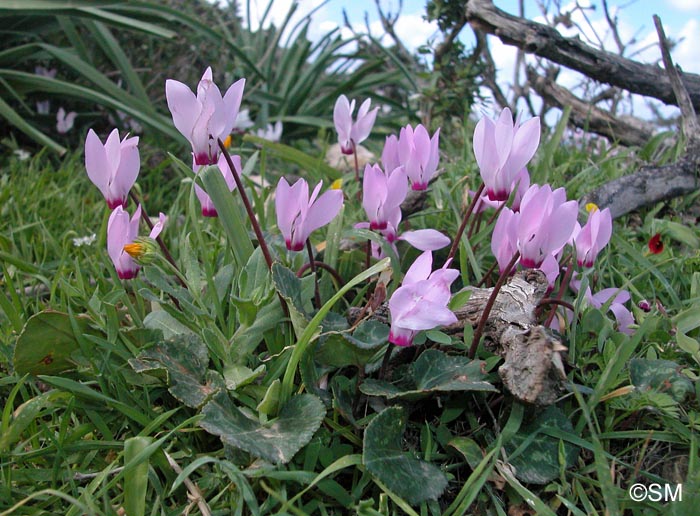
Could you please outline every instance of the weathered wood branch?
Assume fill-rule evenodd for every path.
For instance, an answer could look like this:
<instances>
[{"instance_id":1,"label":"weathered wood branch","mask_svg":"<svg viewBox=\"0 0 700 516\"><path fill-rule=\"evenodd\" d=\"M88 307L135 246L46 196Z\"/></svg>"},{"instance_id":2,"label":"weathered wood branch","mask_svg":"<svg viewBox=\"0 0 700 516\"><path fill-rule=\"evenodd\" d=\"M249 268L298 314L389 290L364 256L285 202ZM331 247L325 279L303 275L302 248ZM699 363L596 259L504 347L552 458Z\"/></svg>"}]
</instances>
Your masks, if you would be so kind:
<instances>
[{"instance_id":1,"label":"weathered wood branch","mask_svg":"<svg viewBox=\"0 0 700 516\"><path fill-rule=\"evenodd\" d=\"M630 117L618 117L575 96L568 90L558 85L547 77L542 76L536 72L534 68L528 66L527 71L528 81L531 87L549 104L563 110L567 106L571 108L570 123L579 128L604 136L609 139L627 146L641 146L647 144L654 134L653 127L644 121Z\"/></svg>"},{"instance_id":2,"label":"weathered wood branch","mask_svg":"<svg viewBox=\"0 0 700 516\"><path fill-rule=\"evenodd\" d=\"M485 342L488 349L502 357L504 361L498 371L505 387L518 399L524 402L543 406L553 404L564 390L566 378L560 353L566 349L547 329L537 323L536 309L546 292L548 283L543 273L536 270L526 270L517 273L501 288L488 318L485 333ZM465 305L454 312L458 319L457 323L442 330L455 335L463 332L465 325L477 326L492 289L470 288L471 296ZM388 323L388 309L385 302L371 317ZM351 324L355 324L361 308L352 308L347 318Z\"/></svg>"},{"instance_id":3,"label":"weathered wood branch","mask_svg":"<svg viewBox=\"0 0 700 516\"><path fill-rule=\"evenodd\" d=\"M665 36L660 21L655 17L661 51L666 68L683 118L682 125L687 141L685 154L673 164L659 167L650 165L644 166L634 174L617 179L602 186L589 194L584 201L594 202L601 207L609 207L614 218L642 207L697 191L700 187L700 132L695 111L686 87L672 61Z\"/></svg>"},{"instance_id":4,"label":"weathered wood branch","mask_svg":"<svg viewBox=\"0 0 700 516\"><path fill-rule=\"evenodd\" d=\"M697 174L700 169L700 154L684 156L673 164L662 166L645 165L638 172L617 179L607 183L586 195L582 203L593 202L601 208L609 207L613 218L621 216L637 209L697 191L700 187L700 179Z\"/></svg>"},{"instance_id":5,"label":"weathered wood branch","mask_svg":"<svg viewBox=\"0 0 700 516\"><path fill-rule=\"evenodd\" d=\"M465 15L472 27L497 36L503 43L519 47L525 51L580 72L597 81L619 87L631 92L658 99L668 104L678 105L669 77L656 65L640 63L615 54L591 47L578 38L566 38L552 27L511 15L495 7L491 0L467 0L465 7ZM682 81L696 110L700 108L700 75L689 73L681 73Z\"/></svg>"}]
</instances>

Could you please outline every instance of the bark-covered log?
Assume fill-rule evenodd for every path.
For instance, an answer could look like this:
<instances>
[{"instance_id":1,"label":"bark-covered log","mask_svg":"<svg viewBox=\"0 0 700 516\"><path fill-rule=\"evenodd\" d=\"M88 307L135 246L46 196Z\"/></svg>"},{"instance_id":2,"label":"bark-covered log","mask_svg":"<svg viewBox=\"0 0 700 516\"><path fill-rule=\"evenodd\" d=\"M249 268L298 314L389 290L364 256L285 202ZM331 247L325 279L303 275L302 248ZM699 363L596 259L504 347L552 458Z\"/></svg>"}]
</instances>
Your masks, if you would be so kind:
<instances>
[{"instance_id":1,"label":"bark-covered log","mask_svg":"<svg viewBox=\"0 0 700 516\"><path fill-rule=\"evenodd\" d=\"M697 191L700 187L700 154L690 152L673 164L662 166L643 166L637 173L619 178L603 185L585 196L582 202L593 202L601 208L610 207L611 215L615 218L640 208Z\"/></svg>"},{"instance_id":2,"label":"bark-covered log","mask_svg":"<svg viewBox=\"0 0 700 516\"><path fill-rule=\"evenodd\" d=\"M552 404L564 390L566 379L561 354L566 348L546 329L536 322L536 309L546 292L548 283L543 273L536 270L527 270L516 273L500 290L488 318L485 334L485 344L489 350L502 357L504 361L498 371L505 387L520 401L541 406ZM443 329L446 333L457 334L463 332L465 325L477 326L492 290L484 288L469 288L471 295L466 304L454 311L459 322ZM385 302L372 314L372 318L388 323L388 310ZM362 308L352 308L348 315L348 321L355 325Z\"/></svg>"},{"instance_id":3,"label":"bark-covered log","mask_svg":"<svg viewBox=\"0 0 700 516\"><path fill-rule=\"evenodd\" d=\"M640 63L606 51L595 49L577 38L569 38L562 36L555 28L511 15L495 7L491 0L467 0L465 7L466 18L474 29L485 31L498 37L503 43L519 47L525 51L580 72L597 81L619 87L631 92L658 99L668 104L677 105L677 100L669 79L663 69L656 65ZM682 73L682 79L696 110L700 109L700 75L689 73Z\"/></svg>"},{"instance_id":4,"label":"bark-covered log","mask_svg":"<svg viewBox=\"0 0 700 516\"><path fill-rule=\"evenodd\" d=\"M562 110L566 107L571 107L570 122L575 126L600 135L626 146L644 146L654 135L653 128L647 123L641 120L630 117L620 117L612 114L578 98L565 88L558 85L548 78L540 75L533 68L527 67L527 75L529 84L546 102Z\"/></svg>"}]
</instances>

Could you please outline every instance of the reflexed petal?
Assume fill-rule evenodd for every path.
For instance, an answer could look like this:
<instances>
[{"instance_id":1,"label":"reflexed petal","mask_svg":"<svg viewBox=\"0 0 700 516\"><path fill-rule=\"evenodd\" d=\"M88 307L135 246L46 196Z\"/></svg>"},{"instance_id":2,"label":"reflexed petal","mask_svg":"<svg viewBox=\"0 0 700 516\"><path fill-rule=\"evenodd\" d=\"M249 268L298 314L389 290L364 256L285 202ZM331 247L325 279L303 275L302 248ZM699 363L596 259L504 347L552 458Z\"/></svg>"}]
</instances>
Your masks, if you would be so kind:
<instances>
[{"instance_id":1,"label":"reflexed petal","mask_svg":"<svg viewBox=\"0 0 700 516\"><path fill-rule=\"evenodd\" d=\"M413 330L426 330L434 328L438 326L444 326L456 323L457 319L452 311L442 304L423 299L409 312L404 314L400 321L401 327Z\"/></svg>"},{"instance_id":2,"label":"reflexed petal","mask_svg":"<svg viewBox=\"0 0 700 516\"><path fill-rule=\"evenodd\" d=\"M159 215L159 220L153 227L149 235L150 238L155 239L158 237L164 228L167 218L164 213L160 212Z\"/></svg>"},{"instance_id":3,"label":"reflexed petal","mask_svg":"<svg viewBox=\"0 0 700 516\"><path fill-rule=\"evenodd\" d=\"M408 231L403 233L398 239L408 242L409 244L417 249L424 251L431 251L443 248L450 244L450 238L439 232L433 229L421 229L423 230Z\"/></svg>"},{"instance_id":4,"label":"reflexed petal","mask_svg":"<svg viewBox=\"0 0 700 516\"><path fill-rule=\"evenodd\" d=\"M375 107L372 111L363 116L358 118L352 129L351 136L353 140L356 144L365 140L369 135L375 123L379 107ZM366 102L370 101L368 98Z\"/></svg>"},{"instance_id":5,"label":"reflexed petal","mask_svg":"<svg viewBox=\"0 0 700 516\"><path fill-rule=\"evenodd\" d=\"M96 133L91 128L88 132L85 143L85 165L88 177L106 198L109 194L110 171L104 147Z\"/></svg>"},{"instance_id":6,"label":"reflexed petal","mask_svg":"<svg viewBox=\"0 0 700 516\"><path fill-rule=\"evenodd\" d=\"M309 208L304 224L303 232L307 238L312 231L329 223L339 212L343 204L343 194L341 190L328 190L321 195Z\"/></svg>"},{"instance_id":7,"label":"reflexed petal","mask_svg":"<svg viewBox=\"0 0 700 516\"><path fill-rule=\"evenodd\" d=\"M225 124L222 133L224 137L231 133L236 122L238 115L246 82L243 77L231 85L223 96L223 104L225 115Z\"/></svg>"},{"instance_id":8,"label":"reflexed petal","mask_svg":"<svg viewBox=\"0 0 700 516\"><path fill-rule=\"evenodd\" d=\"M198 117L202 107L193 92L184 84L176 80L168 79L166 82L166 95L168 107L172 115L174 124L179 131L189 140L191 137L193 127L195 122Z\"/></svg>"},{"instance_id":9,"label":"reflexed petal","mask_svg":"<svg viewBox=\"0 0 700 516\"><path fill-rule=\"evenodd\" d=\"M613 303L609 309L614 315L617 321L618 331L630 335L634 334L634 329L629 327L635 323L632 313L625 307L621 304L617 303Z\"/></svg>"},{"instance_id":10,"label":"reflexed petal","mask_svg":"<svg viewBox=\"0 0 700 516\"><path fill-rule=\"evenodd\" d=\"M129 191L136 181L140 168L140 159L138 147L139 137L133 137L131 138L126 138L121 143L121 149L119 167L116 172L112 182L110 190L114 197L124 200L128 195Z\"/></svg>"},{"instance_id":11,"label":"reflexed petal","mask_svg":"<svg viewBox=\"0 0 700 516\"><path fill-rule=\"evenodd\" d=\"M388 175L386 200L384 201L385 206L392 208L400 206L405 199L408 192L408 183L406 174L404 169L400 166L392 170L387 170Z\"/></svg>"},{"instance_id":12,"label":"reflexed petal","mask_svg":"<svg viewBox=\"0 0 700 516\"><path fill-rule=\"evenodd\" d=\"M278 227L286 240L291 240L292 226L300 211L298 198L294 196L295 192L292 187L288 184L285 178L281 177L278 183L275 194L275 199L277 222ZM302 178L297 181L306 183Z\"/></svg>"},{"instance_id":13,"label":"reflexed petal","mask_svg":"<svg viewBox=\"0 0 700 516\"><path fill-rule=\"evenodd\" d=\"M341 146L341 147L350 140L350 135L352 128L352 116L350 104L346 96L341 94L335 103L333 117L335 126Z\"/></svg>"},{"instance_id":14,"label":"reflexed petal","mask_svg":"<svg viewBox=\"0 0 700 516\"><path fill-rule=\"evenodd\" d=\"M428 278L432 269L432 251L425 251L415 260L406 273L403 280L402 285L409 285Z\"/></svg>"}]
</instances>

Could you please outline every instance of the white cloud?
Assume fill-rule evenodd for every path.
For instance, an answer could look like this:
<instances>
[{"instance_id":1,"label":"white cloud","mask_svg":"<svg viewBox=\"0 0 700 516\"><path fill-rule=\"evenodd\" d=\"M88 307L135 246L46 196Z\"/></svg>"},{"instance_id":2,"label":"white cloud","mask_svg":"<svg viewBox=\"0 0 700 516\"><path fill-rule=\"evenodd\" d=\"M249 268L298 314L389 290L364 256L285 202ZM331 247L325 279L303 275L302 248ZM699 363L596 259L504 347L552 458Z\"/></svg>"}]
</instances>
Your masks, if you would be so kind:
<instances>
[{"instance_id":1,"label":"white cloud","mask_svg":"<svg viewBox=\"0 0 700 516\"><path fill-rule=\"evenodd\" d=\"M700 0L670 0L670 4L675 8L684 11L689 11L700 10Z\"/></svg>"},{"instance_id":2,"label":"white cloud","mask_svg":"<svg viewBox=\"0 0 700 516\"><path fill-rule=\"evenodd\" d=\"M700 22L698 18L694 18L687 21L679 33L677 39L681 39L680 43L674 49L672 54L675 61L687 72L700 73L700 59L698 56L698 49L700 46Z\"/></svg>"}]
</instances>

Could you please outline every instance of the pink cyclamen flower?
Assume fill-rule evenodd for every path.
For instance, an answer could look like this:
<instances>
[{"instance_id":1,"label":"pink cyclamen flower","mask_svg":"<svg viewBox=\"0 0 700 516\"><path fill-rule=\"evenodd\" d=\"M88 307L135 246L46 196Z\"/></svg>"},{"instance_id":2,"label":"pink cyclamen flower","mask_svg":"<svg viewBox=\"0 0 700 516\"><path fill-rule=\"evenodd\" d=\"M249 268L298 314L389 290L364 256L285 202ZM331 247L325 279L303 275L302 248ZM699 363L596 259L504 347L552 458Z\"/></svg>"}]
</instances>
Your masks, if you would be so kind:
<instances>
[{"instance_id":1,"label":"pink cyclamen flower","mask_svg":"<svg viewBox=\"0 0 700 516\"><path fill-rule=\"evenodd\" d=\"M166 98L175 126L191 143L195 161L197 165L211 165L217 163L219 152L218 139L224 140L232 131L238 115L246 79L240 79L230 86L223 97L218 87L212 80L212 71L209 66L204 73L198 85L196 95L184 84L178 81L170 79L166 80Z\"/></svg>"},{"instance_id":2,"label":"pink cyclamen flower","mask_svg":"<svg viewBox=\"0 0 700 516\"><path fill-rule=\"evenodd\" d=\"M370 221L370 229L375 230L386 229L389 222L396 210L400 210L400 206L408 193L408 185L404 169L399 167L385 173L378 165L373 165L366 164L363 180L363 207Z\"/></svg>"},{"instance_id":3,"label":"pink cyclamen flower","mask_svg":"<svg viewBox=\"0 0 700 516\"><path fill-rule=\"evenodd\" d=\"M108 253L114 265L120 279L133 279L138 273L140 267L124 249L124 246L132 243L138 236L138 228L142 210L140 204L137 208L130 220L128 212L119 205L113 211L108 220L107 233L107 243ZM159 220L154 226L148 237L155 239L162 231L165 221L165 215L160 213Z\"/></svg>"},{"instance_id":4,"label":"pink cyclamen flower","mask_svg":"<svg viewBox=\"0 0 700 516\"><path fill-rule=\"evenodd\" d=\"M547 256L557 254L570 239L575 227L578 211L578 202L573 200L567 202L563 187L553 191L549 185L532 185L523 197L518 215L517 232L517 247L521 254L520 263L527 268L538 268Z\"/></svg>"},{"instance_id":5,"label":"pink cyclamen flower","mask_svg":"<svg viewBox=\"0 0 700 516\"><path fill-rule=\"evenodd\" d=\"M489 197L492 201L506 201L510 195L515 177L532 158L539 144L540 136L540 126L538 117L533 118L521 125L518 119L514 125L510 109L505 108L495 122L487 118L482 118L477 124L473 138L474 154Z\"/></svg>"},{"instance_id":6,"label":"pink cyclamen flower","mask_svg":"<svg viewBox=\"0 0 700 516\"><path fill-rule=\"evenodd\" d=\"M210 197L203 188L195 183L194 187L196 195L200 203L202 215L206 217L217 217L218 213ZM236 187L234 176L224 156L220 154L218 161L217 166L223 176L229 191L233 191ZM233 155L231 158L237 173L240 177L242 173L241 160L239 155ZM197 174L201 167L193 162L193 169Z\"/></svg>"},{"instance_id":7,"label":"pink cyclamen flower","mask_svg":"<svg viewBox=\"0 0 700 516\"><path fill-rule=\"evenodd\" d=\"M283 176L279 181L276 189L275 200L278 227L284 237L287 249L294 251L299 251L303 249L306 241L313 231L329 223L339 212L343 204L343 195L341 190L332 189L318 196L323 182L318 183L309 197L309 185L304 179L300 179L291 187Z\"/></svg>"},{"instance_id":8,"label":"pink cyclamen flower","mask_svg":"<svg viewBox=\"0 0 700 516\"><path fill-rule=\"evenodd\" d=\"M94 131L89 129L85 143L85 165L89 179L99 188L111 209L121 206L126 206L126 202L129 191L135 182L140 168L140 160L138 146L139 137L126 137L120 142L118 130L114 129L108 137L104 145Z\"/></svg>"},{"instance_id":9,"label":"pink cyclamen flower","mask_svg":"<svg viewBox=\"0 0 700 516\"><path fill-rule=\"evenodd\" d=\"M405 169L413 190L425 190L430 180L437 170L439 159L439 128L431 139L424 125L420 124L414 129L409 125L401 129L398 141L398 154L400 162Z\"/></svg>"},{"instance_id":10,"label":"pink cyclamen flower","mask_svg":"<svg viewBox=\"0 0 700 516\"><path fill-rule=\"evenodd\" d=\"M590 213L586 224L575 235L574 240L577 256L577 262L579 266L592 267L597 256L600 252L610 240L612 232L612 218L609 208L603 210L593 209Z\"/></svg>"},{"instance_id":11,"label":"pink cyclamen flower","mask_svg":"<svg viewBox=\"0 0 700 516\"><path fill-rule=\"evenodd\" d=\"M408 270L400 287L393 294L389 300L389 307L391 322L389 342L401 346L408 346L412 344L415 334L419 331L456 323L457 319L453 312L446 307L451 298L450 285L460 274L456 269L447 269L449 261L442 268L432 272L432 254L429 250L418 257Z\"/></svg>"},{"instance_id":12,"label":"pink cyclamen flower","mask_svg":"<svg viewBox=\"0 0 700 516\"><path fill-rule=\"evenodd\" d=\"M345 95L340 95L336 102L333 115L334 123L337 132L342 153L348 155L353 154L355 146L365 140L369 135L375 122L376 116L379 108L376 107L370 111L371 99L366 99L359 108L356 119L353 121L353 114L355 106L355 99L349 101Z\"/></svg>"},{"instance_id":13,"label":"pink cyclamen flower","mask_svg":"<svg viewBox=\"0 0 700 516\"><path fill-rule=\"evenodd\" d=\"M68 132L73 128L75 119L77 117L77 113L72 111L67 113L63 107L59 107L57 114L57 123L56 128L59 133L64 134Z\"/></svg>"},{"instance_id":14,"label":"pink cyclamen flower","mask_svg":"<svg viewBox=\"0 0 700 516\"><path fill-rule=\"evenodd\" d=\"M630 292L617 288L606 288L593 295L589 286L584 294L584 298L589 305L597 309L602 308L605 304L609 303L608 310L613 313L617 323L617 329L621 332L630 335L634 333L634 329L630 327L635 323L634 317L630 311L623 305L631 299ZM571 289L578 293L580 289L581 283L575 272L570 284Z\"/></svg>"}]
</instances>

